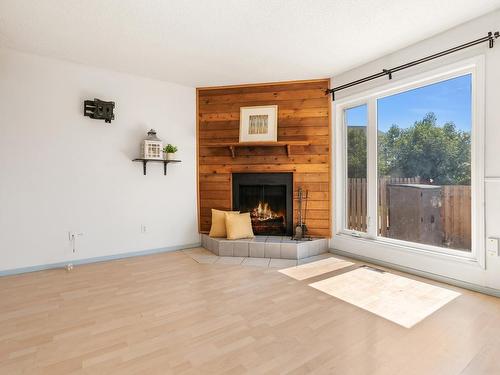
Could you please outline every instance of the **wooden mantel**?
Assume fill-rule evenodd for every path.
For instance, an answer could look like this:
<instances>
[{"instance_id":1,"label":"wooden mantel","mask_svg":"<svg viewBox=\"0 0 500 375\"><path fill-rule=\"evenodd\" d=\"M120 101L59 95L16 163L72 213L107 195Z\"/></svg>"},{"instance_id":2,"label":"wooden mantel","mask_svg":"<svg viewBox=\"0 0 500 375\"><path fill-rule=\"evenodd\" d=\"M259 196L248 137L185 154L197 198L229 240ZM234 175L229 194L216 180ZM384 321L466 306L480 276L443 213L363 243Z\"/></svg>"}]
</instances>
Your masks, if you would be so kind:
<instances>
[{"instance_id":1,"label":"wooden mantel","mask_svg":"<svg viewBox=\"0 0 500 375\"><path fill-rule=\"evenodd\" d=\"M291 146L309 146L311 142L305 141L278 141L274 142L229 142L206 144L205 147L212 148L216 147L217 148L225 147L229 148L233 160L236 156L236 149L242 147L285 147L288 157L292 156L291 155Z\"/></svg>"}]
</instances>

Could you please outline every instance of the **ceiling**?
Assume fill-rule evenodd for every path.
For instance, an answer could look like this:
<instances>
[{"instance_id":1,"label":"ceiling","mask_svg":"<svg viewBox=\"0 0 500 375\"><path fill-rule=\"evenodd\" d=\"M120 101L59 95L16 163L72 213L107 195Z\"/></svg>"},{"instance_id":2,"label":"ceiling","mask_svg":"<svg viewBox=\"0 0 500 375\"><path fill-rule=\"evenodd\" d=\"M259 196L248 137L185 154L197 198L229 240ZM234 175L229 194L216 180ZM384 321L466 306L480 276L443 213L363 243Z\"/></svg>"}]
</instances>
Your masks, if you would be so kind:
<instances>
[{"instance_id":1,"label":"ceiling","mask_svg":"<svg viewBox=\"0 0 500 375\"><path fill-rule=\"evenodd\" d=\"M0 46L85 64L192 86L204 86L330 77L431 36L500 7L500 0L231 0L28 0L0 0Z\"/></svg>"}]
</instances>

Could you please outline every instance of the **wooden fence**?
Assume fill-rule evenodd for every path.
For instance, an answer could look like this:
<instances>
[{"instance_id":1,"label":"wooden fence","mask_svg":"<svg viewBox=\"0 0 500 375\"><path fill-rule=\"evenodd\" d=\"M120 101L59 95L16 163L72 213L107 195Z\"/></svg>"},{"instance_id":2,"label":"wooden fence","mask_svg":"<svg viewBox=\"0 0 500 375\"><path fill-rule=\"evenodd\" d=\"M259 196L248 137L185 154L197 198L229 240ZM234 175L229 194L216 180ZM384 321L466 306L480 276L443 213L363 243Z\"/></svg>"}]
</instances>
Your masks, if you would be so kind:
<instances>
[{"instance_id":1,"label":"wooden fence","mask_svg":"<svg viewBox=\"0 0 500 375\"><path fill-rule=\"evenodd\" d=\"M441 191L441 221L443 233L443 246L459 249L471 249L471 190L470 186L455 185L443 185ZM360 231L367 231L367 183L365 178L348 178L348 210L347 223L349 229ZM379 179L378 200L378 235L388 237L390 227L389 216L389 197L387 185L396 183L407 184L417 184L421 182L419 177L407 178L389 178L385 177Z\"/></svg>"},{"instance_id":2,"label":"wooden fence","mask_svg":"<svg viewBox=\"0 0 500 375\"><path fill-rule=\"evenodd\" d=\"M441 212L442 226L444 234L444 242L445 246L457 249L471 249L471 223L472 219L471 214L471 187L462 185L446 185L442 187L442 201Z\"/></svg>"}]
</instances>

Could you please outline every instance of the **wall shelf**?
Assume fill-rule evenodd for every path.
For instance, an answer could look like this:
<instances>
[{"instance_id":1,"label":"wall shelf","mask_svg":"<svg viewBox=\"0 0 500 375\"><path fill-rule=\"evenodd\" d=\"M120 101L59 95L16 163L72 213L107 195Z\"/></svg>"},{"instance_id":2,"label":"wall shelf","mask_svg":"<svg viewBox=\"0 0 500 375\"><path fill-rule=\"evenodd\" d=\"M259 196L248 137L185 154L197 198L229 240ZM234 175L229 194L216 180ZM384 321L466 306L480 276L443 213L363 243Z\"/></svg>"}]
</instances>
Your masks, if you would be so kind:
<instances>
[{"instance_id":1,"label":"wall shelf","mask_svg":"<svg viewBox=\"0 0 500 375\"><path fill-rule=\"evenodd\" d=\"M152 162L163 163L164 167L164 175L167 175L167 164L172 163L179 163L182 161L180 160L167 160L149 159L137 158L132 160L134 162L142 162L143 166L143 174L146 175L147 173L147 164L148 162Z\"/></svg>"},{"instance_id":2,"label":"wall shelf","mask_svg":"<svg viewBox=\"0 0 500 375\"><path fill-rule=\"evenodd\" d=\"M215 148L228 148L230 151L233 159L237 156L236 153L237 148L248 147L285 147L288 157L292 156L291 155L291 146L309 146L311 142L305 141L279 141L275 142L233 142L213 143L207 144L202 147Z\"/></svg>"}]
</instances>

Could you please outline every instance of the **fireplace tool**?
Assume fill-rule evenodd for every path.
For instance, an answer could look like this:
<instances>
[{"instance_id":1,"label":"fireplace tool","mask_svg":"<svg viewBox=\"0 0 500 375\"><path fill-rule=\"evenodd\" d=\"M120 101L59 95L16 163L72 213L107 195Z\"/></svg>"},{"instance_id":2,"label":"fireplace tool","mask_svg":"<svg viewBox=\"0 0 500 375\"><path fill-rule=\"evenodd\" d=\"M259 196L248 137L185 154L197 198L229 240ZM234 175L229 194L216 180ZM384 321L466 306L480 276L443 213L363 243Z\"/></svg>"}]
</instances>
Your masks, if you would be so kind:
<instances>
[{"instance_id":1,"label":"fireplace tool","mask_svg":"<svg viewBox=\"0 0 500 375\"><path fill-rule=\"evenodd\" d=\"M302 188L298 188L298 222L295 228L295 233L292 239L297 240L308 240L312 239L307 235L308 230L305 221L307 213L308 191L307 189L305 195L304 194ZM305 210L304 215L302 211L303 202L305 202Z\"/></svg>"}]
</instances>

